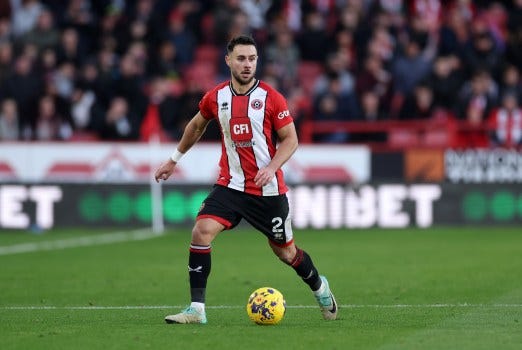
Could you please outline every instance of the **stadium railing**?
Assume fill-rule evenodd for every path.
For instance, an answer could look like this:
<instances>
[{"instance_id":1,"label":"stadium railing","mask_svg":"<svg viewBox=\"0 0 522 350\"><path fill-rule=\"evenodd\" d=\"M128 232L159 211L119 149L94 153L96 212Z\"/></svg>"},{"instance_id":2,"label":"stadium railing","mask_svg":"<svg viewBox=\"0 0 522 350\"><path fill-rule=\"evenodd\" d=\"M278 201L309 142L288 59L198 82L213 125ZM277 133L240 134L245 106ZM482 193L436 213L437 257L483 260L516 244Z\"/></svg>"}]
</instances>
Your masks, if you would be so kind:
<instances>
[{"instance_id":1,"label":"stadium railing","mask_svg":"<svg viewBox=\"0 0 522 350\"><path fill-rule=\"evenodd\" d=\"M475 125L465 121L453 119L440 119L434 118L426 120L410 120L406 121L396 120L368 121L324 121L302 120L299 130L301 143L313 143L322 135L337 132L345 132L351 135L358 134L355 143L362 143L366 144L376 151L401 150L414 147L433 148L490 147L488 126L484 124ZM380 140L375 140L378 134L384 137Z\"/></svg>"}]
</instances>

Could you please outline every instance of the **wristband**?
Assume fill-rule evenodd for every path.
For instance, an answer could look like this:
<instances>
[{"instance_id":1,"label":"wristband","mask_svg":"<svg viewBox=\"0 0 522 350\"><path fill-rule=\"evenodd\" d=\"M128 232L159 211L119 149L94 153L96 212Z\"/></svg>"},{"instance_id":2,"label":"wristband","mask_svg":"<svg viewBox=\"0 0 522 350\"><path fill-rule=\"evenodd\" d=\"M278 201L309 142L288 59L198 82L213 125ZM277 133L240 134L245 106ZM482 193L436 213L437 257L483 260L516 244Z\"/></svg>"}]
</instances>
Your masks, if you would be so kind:
<instances>
[{"instance_id":1,"label":"wristband","mask_svg":"<svg viewBox=\"0 0 522 350\"><path fill-rule=\"evenodd\" d=\"M172 161L177 163L184 155L185 154L176 149L174 153L172 154L170 158Z\"/></svg>"}]
</instances>

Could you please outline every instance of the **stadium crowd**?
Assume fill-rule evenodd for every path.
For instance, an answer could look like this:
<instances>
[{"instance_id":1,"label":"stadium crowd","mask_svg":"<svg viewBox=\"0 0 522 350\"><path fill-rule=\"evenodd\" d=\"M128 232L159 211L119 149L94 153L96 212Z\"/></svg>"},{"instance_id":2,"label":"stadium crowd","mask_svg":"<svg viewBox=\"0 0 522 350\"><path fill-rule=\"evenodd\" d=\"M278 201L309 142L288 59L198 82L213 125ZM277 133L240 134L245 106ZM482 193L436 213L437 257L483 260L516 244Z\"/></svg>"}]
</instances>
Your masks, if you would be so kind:
<instances>
[{"instance_id":1,"label":"stadium crowd","mask_svg":"<svg viewBox=\"0 0 522 350\"><path fill-rule=\"evenodd\" d=\"M471 125L490 128L493 132L465 140L469 146L500 145L509 147L522 145L521 79L522 61L522 0L491 1L467 0L227 0L207 1L185 0L5 0L0 2L0 140L117 140L144 141L156 133L164 140L178 140L185 124L197 110L198 102L206 90L230 75L223 59L227 39L241 33L251 33L259 45L258 77L268 82L285 94L298 127L303 120L426 120L436 118L467 121ZM382 135L351 135L341 130L316 138L316 142L363 142ZM218 138L217 129L210 129L205 137L209 140Z\"/></svg>"}]
</instances>

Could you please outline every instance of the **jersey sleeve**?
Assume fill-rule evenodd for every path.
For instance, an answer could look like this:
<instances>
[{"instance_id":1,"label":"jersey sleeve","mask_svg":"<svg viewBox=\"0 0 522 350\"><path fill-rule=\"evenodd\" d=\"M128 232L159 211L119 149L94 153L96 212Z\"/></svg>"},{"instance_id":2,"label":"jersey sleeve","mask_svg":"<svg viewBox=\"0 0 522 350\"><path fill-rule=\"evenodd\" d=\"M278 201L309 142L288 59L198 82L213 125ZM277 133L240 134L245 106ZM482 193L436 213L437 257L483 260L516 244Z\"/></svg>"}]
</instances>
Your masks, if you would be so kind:
<instances>
[{"instance_id":1,"label":"jersey sleeve","mask_svg":"<svg viewBox=\"0 0 522 350\"><path fill-rule=\"evenodd\" d=\"M278 130L287 125L293 122L293 119L289 111L286 100L280 93L275 93L272 95L273 123L275 130Z\"/></svg>"},{"instance_id":2,"label":"jersey sleeve","mask_svg":"<svg viewBox=\"0 0 522 350\"><path fill-rule=\"evenodd\" d=\"M211 91L207 92L200 101L199 104L199 110L203 117L208 120L213 119L216 117L216 113L215 109L217 105L216 102L216 94Z\"/></svg>"}]
</instances>

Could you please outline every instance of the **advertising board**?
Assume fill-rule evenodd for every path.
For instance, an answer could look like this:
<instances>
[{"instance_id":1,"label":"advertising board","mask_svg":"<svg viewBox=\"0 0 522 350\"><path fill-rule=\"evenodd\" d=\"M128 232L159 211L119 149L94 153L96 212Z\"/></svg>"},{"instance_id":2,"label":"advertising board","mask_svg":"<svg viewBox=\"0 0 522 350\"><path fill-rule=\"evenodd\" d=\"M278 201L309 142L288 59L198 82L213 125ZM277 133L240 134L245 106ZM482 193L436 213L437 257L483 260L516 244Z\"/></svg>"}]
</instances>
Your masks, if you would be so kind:
<instances>
[{"instance_id":1,"label":"advertising board","mask_svg":"<svg viewBox=\"0 0 522 350\"><path fill-rule=\"evenodd\" d=\"M522 192L519 185L507 185L403 184L366 184L359 186L335 185L293 185L289 193L294 228L317 228L352 229L373 227L390 228L415 227L425 228L440 225L522 225ZM150 226L152 216L150 187L146 185L134 184L8 184L0 185L0 229L32 229L39 230L57 227L142 227ZM171 185L163 185L162 212L166 227L190 227L203 200L211 188L207 185Z\"/></svg>"}]
</instances>

